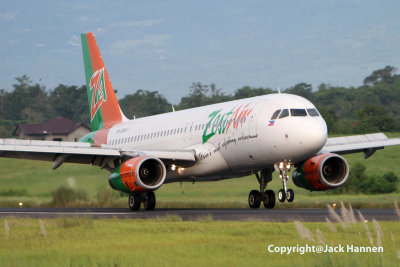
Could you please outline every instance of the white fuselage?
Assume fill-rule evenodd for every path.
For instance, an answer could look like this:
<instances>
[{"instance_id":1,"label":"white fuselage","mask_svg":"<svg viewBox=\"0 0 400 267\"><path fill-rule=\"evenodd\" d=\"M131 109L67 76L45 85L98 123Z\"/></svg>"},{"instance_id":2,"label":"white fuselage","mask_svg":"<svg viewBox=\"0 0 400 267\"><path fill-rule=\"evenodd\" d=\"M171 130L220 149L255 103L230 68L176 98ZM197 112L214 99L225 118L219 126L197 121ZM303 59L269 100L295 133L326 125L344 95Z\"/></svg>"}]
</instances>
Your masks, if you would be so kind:
<instances>
[{"instance_id":1,"label":"white fuselage","mask_svg":"<svg viewBox=\"0 0 400 267\"><path fill-rule=\"evenodd\" d=\"M196 164L188 168L169 169L167 175L166 182L189 180L205 181L239 177L264 168L271 168L275 164L283 160L290 160L294 163L300 162L316 154L324 146L327 139L327 129L326 124L322 117L317 113L313 104L304 98L288 94L271 94L262 96L227 102L131 120L113 126L108 135L107 144L128 151L132 150L191 149L195 150ZM278 109L283 113L287 108L288 116L281 114L282 118L270 119Z\"/></svg>"}]
</instances>

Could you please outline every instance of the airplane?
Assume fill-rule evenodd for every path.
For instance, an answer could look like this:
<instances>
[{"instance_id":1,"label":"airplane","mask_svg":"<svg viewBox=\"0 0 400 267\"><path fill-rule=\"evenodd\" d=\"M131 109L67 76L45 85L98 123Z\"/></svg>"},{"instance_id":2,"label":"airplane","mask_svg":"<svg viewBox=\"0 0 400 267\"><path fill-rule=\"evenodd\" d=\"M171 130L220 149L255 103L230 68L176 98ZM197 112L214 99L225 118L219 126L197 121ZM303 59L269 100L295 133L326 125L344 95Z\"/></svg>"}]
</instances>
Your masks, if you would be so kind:
<instances>
[{"instance_id":1,"label":"airplane","mask_svg":"<svg viewBox=\"0 0 400 267\"><path fill-rule=\"evenodd\" d=\"M259 189L250 191L248 199L249 208L259 208L262 202L266 209L274 208L276 201L275 191L266 189L274 171L279 172L283 187L278 192L278 200L292 202L294 198L294 191L288 187L289 173L293 169L292 180L297 187L312 191L324 191L342 186L349 177L349 165L341 155L351 153L364 152L365 158L369 157L377 150L387 146L400 145L400 138L388 138L382 133L343 137L328 138L326 123L314 105L305 98L291 94L277 93L210 105L130 120L126 118L121 110L95 39L92 33L81 34L91 126L91 132L81 138L79 142L65 142L34 140L0 139L0 157L52 161L54 170L64 163L89 164L100 167L109 171L109 183L112 188L129 194L128 201L130 210L139 210L142 203L146 210L153 210L156 205L156 197L154 191L166 183L190 181L194 182L213 181L255 175L259 183Z\"/></svg>"}]
</instances>

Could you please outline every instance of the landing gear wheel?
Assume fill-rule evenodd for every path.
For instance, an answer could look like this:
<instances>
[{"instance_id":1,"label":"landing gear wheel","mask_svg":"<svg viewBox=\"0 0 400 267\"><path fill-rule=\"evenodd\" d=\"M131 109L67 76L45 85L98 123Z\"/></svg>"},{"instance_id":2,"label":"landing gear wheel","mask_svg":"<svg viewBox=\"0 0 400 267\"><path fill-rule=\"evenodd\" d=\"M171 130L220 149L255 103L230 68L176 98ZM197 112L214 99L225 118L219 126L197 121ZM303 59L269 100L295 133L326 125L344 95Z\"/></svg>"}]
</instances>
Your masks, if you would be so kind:
<instances>
[{"instance_id":1,"label":"landing gear wheel","mask_svg":"<svg viewBox=\"0 0 400 267\"><path fill-rule=\"evenodd\" d=\"M144 207L147 210L153 210L155 208L156 202L156 198L154 192L150 191L152 192L149 192L143 193L143 197L142 195Z\"/></svg>"},{"instance_id":2,"label":"landing gear wheel","mask_svg":"<svg viewBox=\"0 0 400 267\"><path fill-rule=\"evenodd\" d=\"M286 198L286 195L284 190L282 189L281 188L278 192L278 199L280 202L284 202Z\"/></svg>"},{"instance_id":3,"label":"landing gear wheel","mask_svg":"<svg viewBox=\"0 0 400 267\"><path fill-rule=\"evenodd\" d=\"M263 201L264 207L270 209L274 208L276 200L275 193L271 190L266 190L265 192L265 196Z\"/></svg>"},{"instance_id":4,"label":"landing gear wheel","mask_svg":"<svg viewBox=\"0 0 400 267\"><path fill-rule=\"evenodd\" d=\"M287 201L289 202L293 202L294 198L294 191L292 189L288 189L287 192Z\"/></svg>"},{"instance_id":5,"label":"landing gear wheel","mask_svg":"<svg viewBox=\"0 0 400 267\"><path fill-rule=\"evenodd\" d=\"M136 211L140 209L141 201L140 195L138 194L133 194L133 193L129 195L128 201L129 207L132 211Z\"/></svg>"},{"instance_id":6,"label":"landing gear wheel","mask_svg":"<svg viewBox=\"0 0 400 267\"><path fill-rule=\"evenodd\" d=\"M254 209L259 208L261 203L261 196L260 192L256 190L252 190L249 195L248 200L249 206Z\"/></svg>"}]
</instances>

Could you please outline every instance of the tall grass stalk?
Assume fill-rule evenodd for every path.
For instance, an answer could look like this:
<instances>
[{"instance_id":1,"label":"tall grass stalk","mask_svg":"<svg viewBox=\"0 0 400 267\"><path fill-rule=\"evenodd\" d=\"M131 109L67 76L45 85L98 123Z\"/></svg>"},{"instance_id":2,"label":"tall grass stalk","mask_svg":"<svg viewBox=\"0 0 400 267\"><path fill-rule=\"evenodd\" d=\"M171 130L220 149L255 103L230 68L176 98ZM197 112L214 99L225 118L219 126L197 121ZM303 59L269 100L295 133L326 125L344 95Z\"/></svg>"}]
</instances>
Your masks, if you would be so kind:
<instances>
[{"instance_id":1,"label":"tall grass stalk","mask_svg":"<svg viewBox=\"0 0 400 267\"><path fill-rule=\"evenodd\" d=\"M377 242L376 243L377 246L382 246L383 231L382 230L378 222L374 219L372 221L375 229Z\"/></svg>"},{"instance_id":2,"label":"tall grass stalk","mask_svg":"<svg viewBox=\"0 0 400 267\"><path fill-rule=\"evenodd\" d=\"M346 227L346 226L342 219L341 218L333 209L328 203L327 205L330 216L334 219L340 224L343 229L347 228Z\"/></svg>"},{"instance_id":3,"label":"tall grass stalk","mask_svg":"<svg viewBox=\"0 0 400 267\"><path fill-rule=\"evenodd\" d=\"M400 219L400 210L398 205L398 201L396 200L395 199L394 204L396 213Z\"/></svg>"},{"instance_id":4,"label":"tall grass stalk","mask_svg":"<svg viewBox=\"0 0 400 267\"><path fill-rule=\"evenodd\" d=\"M46 238L47 238L47 233L44 225L41 219L39 219L39 224L42 235Z\"/></svg>"},{"instance_id":5,"label":"tall grass stalk","mask_svg":"<svg viewBox=\"0 0 400 267\"><path fill-rule=\"evenodd\" d=\"M4 222L5 228L5 234L7 241L9 238L10 228L8 222L6 218Z\"/></svg>"},{"instance_id":6,"label":"tall grass stalk","mask_svg":"<svg viewBox=\"0 0 400 267\"><path fill-rule=\"evenodd\" d=\"M303 238L307 239L311 241L315 241L314 240L313 236L310 230L306 227L299 221L294 221L298 234Z\"/></svg>"},{"instance_id":7,"label":"tall grass stalk","mask_svg":"<svg viewBox=\"0 0 400 267\"><path fill-rule=\"evenodd\" d=\"M317 228L316 233L316 238L317 236L318 243L323 244L325 244L325 240L323 235L321 231Z\"/></svg>"},{"instance_id":8,"label":"tall grass stalk","mask_svg":"<svg viewBox=\"0 0 400 267\"><path fill-rule=\"evenodd\" d=\"M355 224L357 223L357 220L354 214L354 212L352 208L352 206L353 205L349 204L349 212L351 220L352 223Z\"/></svg>"},{"instance_id":9,"label":"tall grass stalk","mask_svg":"<svg viewBox=\"0 0 400 267\"><path fill-rule=\"evenodd\" d=\"M348 211L344 205L343 201L340 201L341 205L341 210L340 208L341 214L341 218L345 226L348 227L351 222L350 216Z\"/></svg>"},{"instance_id":10,"label":"tall grass stalk","mask_svg":"<svg viewBox=\"0 0 400 267\"><path fill-rule=\"evenodd\" d=\"M332 232L337 232L337 230L334 224L326 217L325 216L325 220L329 228Z\"/></svg>"},{"instance_id":11,"label":"tall grass stalk","mask_svg":"<svg viewBox=\"0 0 400 267\"><path fill-rule=\"evenodd\" d=\"M364 226L366 230L367 235L371 245L373 245L373 238L368 226L367 221L364 217L360 211L358 211L358 214L360 219Z\"/></svg>"}]
</instances>

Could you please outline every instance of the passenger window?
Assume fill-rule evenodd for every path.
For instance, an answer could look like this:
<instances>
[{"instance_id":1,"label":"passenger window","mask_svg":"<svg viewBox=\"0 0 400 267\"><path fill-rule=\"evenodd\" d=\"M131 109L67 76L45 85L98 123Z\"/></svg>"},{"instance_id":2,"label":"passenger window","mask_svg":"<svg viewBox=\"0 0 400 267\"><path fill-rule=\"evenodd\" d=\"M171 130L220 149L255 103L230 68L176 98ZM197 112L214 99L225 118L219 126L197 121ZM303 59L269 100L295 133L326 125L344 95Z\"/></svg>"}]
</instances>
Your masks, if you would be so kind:
<instances>
[{"instance_id":1,"label":"passenger window","mask_svg":"<svg viewBox=\"0 0 400 267\"><path fill-rule=\"evenodd\" d=\"M279 116L279 119L284 118L289 116L289 112L288 109L283 109Z\"/></svg>"},{"instance_id":2,"label":"passenger window","mask_svg":"<svg viewBox=\"0 0 400 267\"><path fill-rule=\"evenodd\" d=\"M277 110L273 113L273 114L271 118L271 120L275 120L278 116L281 110L279 109Z\"/></svg>"},{"instance_id":3,"label":"passenger window","mask_svg":"<svg viewBox=\"0 0 400 267\"><path fill-rule=\"evenodd\" d=\"M307 116L307 113L305 109L291 109L290 112L291 112L291 116Z\"/></svg>"},{"instance_id":4,"label":"passenger window","mask_svg":"<svg viewBox=\"0 0 400 267\"><path fill-rule=\"evenodd\" d=\"M317 110L313 108L311 109L307 109L308 114L311 116L315 117L319 116L319 114Z\"/></svg>"}]
</instances>

